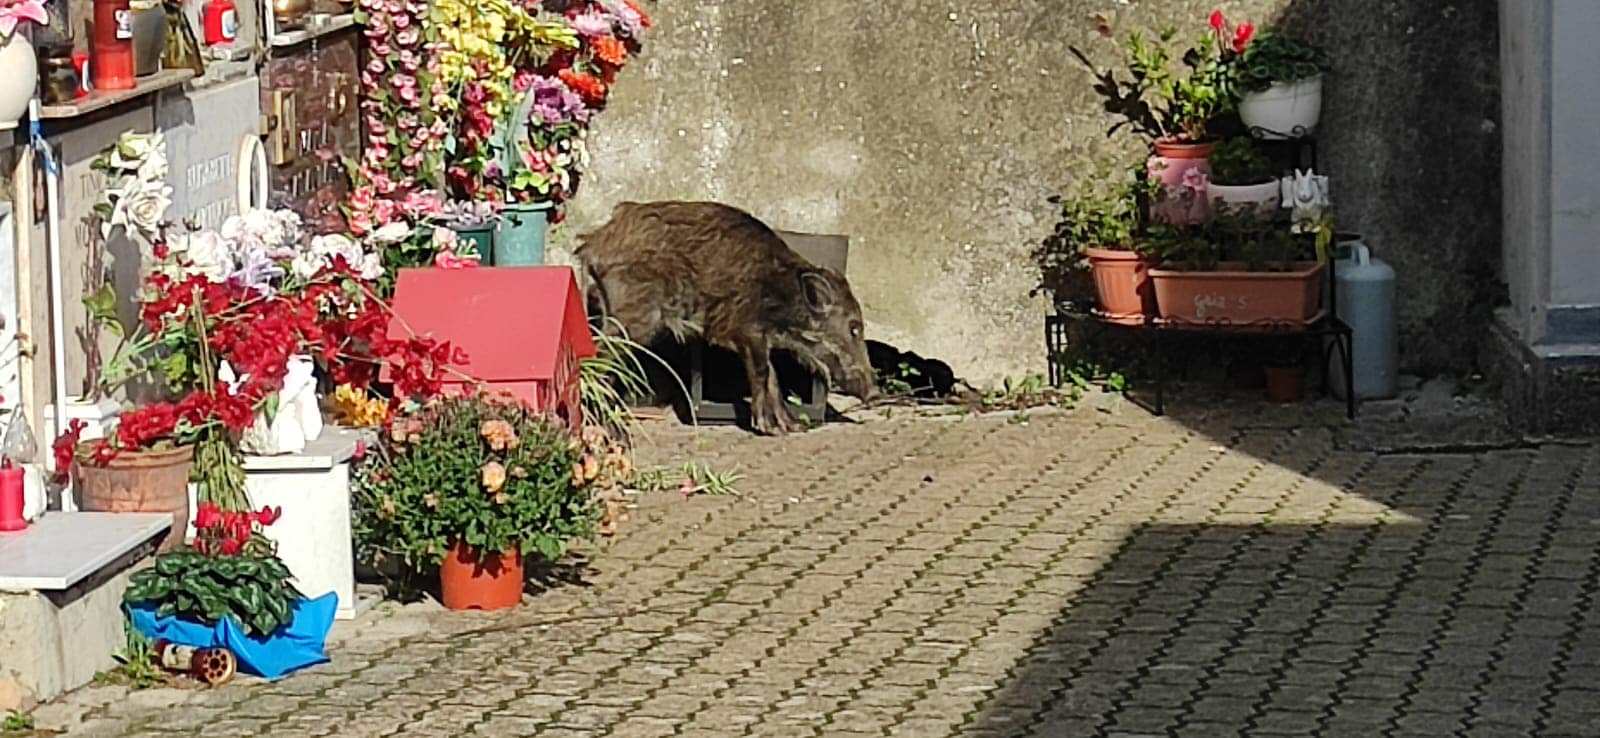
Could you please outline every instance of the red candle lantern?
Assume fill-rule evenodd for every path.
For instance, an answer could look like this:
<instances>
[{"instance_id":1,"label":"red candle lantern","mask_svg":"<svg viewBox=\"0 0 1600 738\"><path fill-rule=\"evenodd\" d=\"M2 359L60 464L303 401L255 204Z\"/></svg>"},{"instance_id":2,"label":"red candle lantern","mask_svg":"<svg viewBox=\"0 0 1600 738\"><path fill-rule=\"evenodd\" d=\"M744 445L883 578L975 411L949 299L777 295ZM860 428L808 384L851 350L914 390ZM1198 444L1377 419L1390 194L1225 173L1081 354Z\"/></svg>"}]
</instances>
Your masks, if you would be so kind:
<instances>
[{"instance_id":1,"label":"red candle lantern","mask_svg":"<svg viewBox=\"0 0 1600 738\"><path fill-rule=\"evenodd\" d=\"M24 506L24 470L20 467L9 465L0 469L0 531L19 531L25 529L28 524L23 514Z\"/></svg>"},{"instance_id":2,"label":"red candle lantern","mask_svg":"<svg viewBox=\"0 0 1600 738\"><path fill-rule=\"evenodd\" d=\"M135 78L132 45L132 20L129 0L94 0L92 39L92 70L94 86L100 90L131 89L135 86Z\"/></svg>"}]
</instances>

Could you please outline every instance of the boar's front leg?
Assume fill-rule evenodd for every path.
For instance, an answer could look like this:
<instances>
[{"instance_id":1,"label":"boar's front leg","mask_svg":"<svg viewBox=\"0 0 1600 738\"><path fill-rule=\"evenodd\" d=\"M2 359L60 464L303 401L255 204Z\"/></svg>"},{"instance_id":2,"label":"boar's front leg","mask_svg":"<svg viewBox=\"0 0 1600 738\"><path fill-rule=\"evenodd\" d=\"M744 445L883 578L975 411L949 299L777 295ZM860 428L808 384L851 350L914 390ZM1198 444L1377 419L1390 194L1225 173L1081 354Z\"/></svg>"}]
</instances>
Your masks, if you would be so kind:
<instances>
[{"instance_id":1,"label":"boar's front leg","mask_svg":"<svg viewBox=\"0 0 1600 738\"><path fill-rule=\"evenodd\" d=\"M770 362L770 347L766 341L746 339L738 349L746 366L751 395L750 406L752 427L756 432L766 435L780 435L799 430L799 425L783 404L781 393L774 391L778 384Z\"/></svg>"}]
</instances>

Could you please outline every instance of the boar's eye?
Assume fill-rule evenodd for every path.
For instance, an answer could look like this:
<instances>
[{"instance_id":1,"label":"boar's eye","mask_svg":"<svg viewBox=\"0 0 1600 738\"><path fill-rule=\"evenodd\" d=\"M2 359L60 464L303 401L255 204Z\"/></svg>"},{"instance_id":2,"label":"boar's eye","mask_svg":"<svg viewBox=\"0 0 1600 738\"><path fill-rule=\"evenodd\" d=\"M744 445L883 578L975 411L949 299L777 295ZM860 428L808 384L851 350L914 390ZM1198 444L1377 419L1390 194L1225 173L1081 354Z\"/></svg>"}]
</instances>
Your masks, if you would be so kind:
<instances>
[{"instance_id":1,"label":"boar's eye","mask_svg":"<svg viewBox=\"0 0 1600 738\"><path fill-rule=\"evenodd\" d=\"M850 325L850 334L853 339L861 339L863 332L863 328L861 322L852 322Z\"/></svg>"}]
</instances>

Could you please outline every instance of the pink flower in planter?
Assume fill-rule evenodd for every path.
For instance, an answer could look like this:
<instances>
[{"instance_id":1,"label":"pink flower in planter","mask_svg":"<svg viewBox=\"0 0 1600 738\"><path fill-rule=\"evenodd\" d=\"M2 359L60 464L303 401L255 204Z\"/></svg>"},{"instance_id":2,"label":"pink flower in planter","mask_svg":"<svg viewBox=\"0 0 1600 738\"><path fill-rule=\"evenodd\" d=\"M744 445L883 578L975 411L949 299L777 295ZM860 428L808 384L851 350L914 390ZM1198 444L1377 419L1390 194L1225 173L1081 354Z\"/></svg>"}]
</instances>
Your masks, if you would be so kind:
<instances>
[{"instance_id":1,"label":"pink flower in planter","mask_svg":"<svg viewBox=\"0 0 1600 738\"><path fill-rule=\"evenodd\" d=\"M402 14L396 14L392 21L392 25L397 29L406 29L412 25L412 19L410 15Z\"/></svg>"},{"instance_id":2,"label":"pink flower in planter","mask_svg":"<svg viewBox=\"0 0 1600 738\"><path fill-rule=\"evenodd\" d=\"M376 57L389 57L394 50L386 43L376 41L369 47L369 51Z\"/></svg>"},{"instance_id":3,"label":"pink flower in planter","mask_svg":"<svg viewBox=\"0 0 1600 738\"><path fill-rule=\"evenodd\" d=\"M420 30L414 26L409 27L401 26L402 30L397 33L395 39L396 43L405 46L410 46L416 43L420 38Z\"/></svg>"}]
</instances>

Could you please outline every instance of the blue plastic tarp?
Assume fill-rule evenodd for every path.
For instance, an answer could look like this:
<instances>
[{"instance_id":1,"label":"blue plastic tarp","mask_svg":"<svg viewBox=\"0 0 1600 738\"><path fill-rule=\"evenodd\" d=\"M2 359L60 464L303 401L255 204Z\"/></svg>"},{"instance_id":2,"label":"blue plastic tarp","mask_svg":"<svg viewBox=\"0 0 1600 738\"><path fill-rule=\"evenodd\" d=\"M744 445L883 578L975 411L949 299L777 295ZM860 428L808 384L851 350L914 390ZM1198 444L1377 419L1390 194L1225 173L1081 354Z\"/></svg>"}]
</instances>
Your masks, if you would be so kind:
<instances>
[{"instance_id":1,"label":"blue plastic tarp","mask_svg":"<svg viewBox=\"0 0 1600 738\"><path fill-rule=\"evenodd\" d=\"M234 652L241 670L273 681L295 671L326 662L325 641L334 620L338 602L336 594L331 592L315 599L302 598L293 605L293 618L289 625L266 637L248 637L229 617L214 625L205 625L173 617L158 617L153 607L129 607L130 619L136 629L149 639L162 639L176 644L201 648L224 647Z\"/></svg>"}]
</instances>

